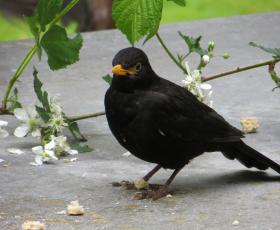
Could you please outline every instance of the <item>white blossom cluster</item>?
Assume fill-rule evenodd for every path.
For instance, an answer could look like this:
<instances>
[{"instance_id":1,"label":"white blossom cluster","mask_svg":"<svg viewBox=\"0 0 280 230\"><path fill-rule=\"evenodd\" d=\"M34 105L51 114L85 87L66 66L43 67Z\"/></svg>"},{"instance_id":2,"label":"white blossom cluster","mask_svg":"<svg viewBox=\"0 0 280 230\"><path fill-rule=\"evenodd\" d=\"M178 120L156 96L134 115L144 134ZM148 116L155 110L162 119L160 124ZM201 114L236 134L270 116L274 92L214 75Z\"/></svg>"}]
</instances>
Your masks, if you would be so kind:
<instances>
[{"instance_id":1,"label":"white blossom cluster","mask_svg":"<svg viewBox=\"0 0 280 230\"><path fill-rule=\"evenodd\" d=\"M200 70L196 69L192 71L191 71L187 61L186 63L185 61L185 65L188 75L187 73L184 80L182 80L182 82L183 86L194 95L201 101L211 107L213 106L213 102L211 99L212 93L213 93L211 84L206 83L202 83L201 78L201 74Z\"/></svg>"},{"instance_id":2,"label":"white blossom cluster","mask_svg":"<svg viewBox=\"0 0 280 230\"><path fill-rule=\"evenodd\" d=\"M42 139L41 134L42 129L45 128L49 129L54 134L60 133L64 127L68 126L63 115L63 111L61 106L56 99L51 98L49 102L50 108L50 118L48 122L44 122L36 111L35 106L29 106L25 108L17 108L14 110L14 114L17 119L21 121L21 125L14 130L14 136L21 138L26 136L29 134L34 137L37 137ZM63 154L69 154L71 155L78 154L78 151L70 148L69 144L67 142L67 136L59 136L51 135L51 140L48 142L41 145L33 147L32 150L36 155L35 158L35 162L31 162L31 165L35 165L37 166L49 161L56 160ZM9 135L8 131L3 128L8 125L8 122L0 120L0 138L5 138Z\"/></svg>"}]
</instances>

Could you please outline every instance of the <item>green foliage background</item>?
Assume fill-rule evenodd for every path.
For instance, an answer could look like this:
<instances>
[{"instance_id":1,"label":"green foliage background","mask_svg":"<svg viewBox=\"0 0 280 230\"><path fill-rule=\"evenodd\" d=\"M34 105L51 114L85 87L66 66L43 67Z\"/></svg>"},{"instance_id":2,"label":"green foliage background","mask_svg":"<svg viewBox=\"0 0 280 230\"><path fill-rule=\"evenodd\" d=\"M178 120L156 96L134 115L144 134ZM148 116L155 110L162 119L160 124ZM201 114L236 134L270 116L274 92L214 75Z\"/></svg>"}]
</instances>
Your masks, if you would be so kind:
<instances>
[{"instance_id":1,"label":"green foliage background","mask_svg":"<svg viewBox=\"0 0 280 230\"><path fill-rule=\"evenodd\" d=\"M280 10L280 0L213 0L187 0L187 7L179 7L171 1L164 1L163 14L161 23L169 23L183 21L188 21L200 19L212 18L246 14L261 12L269 12L273 11ZM18 39L28 38L32 37L28 27L23 20L15 19L8 19L0 15L0 41L4 41ZM71 23L67 28L68 33L74 33L77 27L77 23Z\"/></svg>"}]
</instances>

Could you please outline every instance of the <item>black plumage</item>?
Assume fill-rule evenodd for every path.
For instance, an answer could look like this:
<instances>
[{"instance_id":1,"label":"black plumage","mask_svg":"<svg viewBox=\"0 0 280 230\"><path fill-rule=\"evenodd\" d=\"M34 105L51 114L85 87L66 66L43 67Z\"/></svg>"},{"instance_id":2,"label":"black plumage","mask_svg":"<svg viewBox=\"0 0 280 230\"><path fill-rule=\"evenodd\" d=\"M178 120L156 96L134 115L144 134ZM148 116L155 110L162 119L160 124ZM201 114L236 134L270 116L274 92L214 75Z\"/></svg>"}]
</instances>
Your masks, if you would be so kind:
<instances>
[{"instance_id":1,"label":"black plumage","mask_svg":"<svg viewBox=\"0 0 280 230\"><path fill-rule=\"evenodd\" d=\"M109 126L112 132L120 144L134 155L142 160L158 164L156 168L143 178L147 180L161 167L175 169L175 171L171 178L167 182L165 188L170 184L172 180L182 167L184 167L189 161L205 152L221 151L226 158L238 160L247 167L255 167L261 170L271 168L280 173L280 167L279 165L244 143L241 139L244 137L242 132L236 128L232 126L221 116L211 108L197 100L198 99L185 89L169 81L158 76L152 69L148 59L144 52L136 48L127 48L118 52L113 60L113 77L112 84L105 94L105 106L106 114ZM160 194L156 194L155 199L166 194L162 190Z\"/></svg>"}]
</instances>

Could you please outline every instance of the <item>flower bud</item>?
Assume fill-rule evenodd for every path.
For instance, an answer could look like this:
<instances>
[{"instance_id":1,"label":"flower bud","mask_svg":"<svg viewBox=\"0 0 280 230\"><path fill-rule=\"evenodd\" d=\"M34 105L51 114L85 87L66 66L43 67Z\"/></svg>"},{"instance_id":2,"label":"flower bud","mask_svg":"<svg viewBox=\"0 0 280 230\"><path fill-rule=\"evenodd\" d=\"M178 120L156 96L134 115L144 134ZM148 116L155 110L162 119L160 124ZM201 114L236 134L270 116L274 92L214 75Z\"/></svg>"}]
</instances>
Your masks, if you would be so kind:
<instances>
[{"instance_id":1,"label":"flower bud","mask_svg":"<svg viewBox=\"0 0 280 230\"><path fill-rule=\"evenodd\" d=\"M208 51L210 52L214 50L215 46L215 45L214 41L209 41L208 46Z\"/></svg>"},{"instance_id":2,"label":"flower bud","mask_svg":"<svg viewBox=\"0 0 280 230\"><path fill-rule=\"evenodd\" d=\"M225 59L228 59L230 57L229 53L225 52L223 55L224 60Z\"/></svg>"},{"instance_id":3,"label":"flower bud","mask_svg":"<svg viewBox=\"0 0 280 230\"><path fill-rule=\"evenodd\" d=\"M205 65L209 63L210 61L210 57L207 55L203 55L202 60Z\"/></svg>"}]
</instances>

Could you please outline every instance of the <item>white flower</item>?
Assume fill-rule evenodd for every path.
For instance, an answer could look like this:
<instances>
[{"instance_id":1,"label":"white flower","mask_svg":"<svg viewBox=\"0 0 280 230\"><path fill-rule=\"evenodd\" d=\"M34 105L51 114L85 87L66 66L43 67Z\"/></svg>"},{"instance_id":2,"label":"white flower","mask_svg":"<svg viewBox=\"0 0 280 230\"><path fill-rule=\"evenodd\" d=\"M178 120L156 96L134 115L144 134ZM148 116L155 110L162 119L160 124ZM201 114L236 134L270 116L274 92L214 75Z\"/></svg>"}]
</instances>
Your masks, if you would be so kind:
<instances>
[{"instance_id":1,"label":"white flower","mask_svg":"<svg viewBox=\"0 0 280 230\"><path fill-rule=\"evenodd\" d=\"M209 63L210 61L210 57L207 55L203 55L202 58L202 60L205 65Z\"/></svg>"},{"instance_id":2,"label":"white flower","mask_svg":"<svg viewBox=\"0 0 280 230\"><path fill-rule=\"evenodd\" d=\"M201 89L204 97L203 98L203 102L209 106L210 107L214 106L213 105L213 101L211 99L213 91L212 90L212 86L210 84L206 83L202 83L200 86Z\"/></svg>"},{"instance_id":3,"label":"white flower","mask_svg":"<svg viewBox=\"0 0 280 230\"><path fill-rule=\"evenodd\" d=\"M56 98L51 98L49 103L50 105L51 114L50 119L47 124L49 127L53 127L57 132L59 132L63 129L62 128L67 126L68 125L65 121L64 114L63 116L63 111L62 107L59 103L58 99Z\"/></svg>"},{"instance_id":4,"label":"white flower","mask_svg":"<svg viewBox=\"0 0 280 230\"><path fill-rule=\"evenodd\" d=\"M27 135L30 131L33 137L39 137L40 135L40 128L39 130L40 123L37 112L36 113L35 107L31 106L30 106L25 109L23 108L16 108L14 111L14 113L15 117L23 122L23 124L15 129L14 134L15 136L19 137L23 137Z\"/></svg>"},{"instance_id":5,"label":"white flower","mask_svg":"<svg viewBox=\"0 0 280 230\"><path fill-rule=\"evenodd\" d=\"M50 142L43 147L44 146L37 146L32 148L32 151L36 154L37 154L35 158L35 162L30 163L33 165L42 165L44 161L45 162L48 162L52 160L58 160L58 159L55 155L54 151L53 150L55 146L55 142L54 141L50 141Z\"/></svg>"},{"instance_id":6,"label":"white flower","mask_svg":"<svg viewBox=\"0 0 280 230\"><path fill-rule=\"evenodd\" d=\"M3 126L7 126L9 124L7 123L9 122L0 120L0 138L6 138L8 135L9 137L9 135L8 131L2 128Z\"/></svg>"},{"instance_id":7,"label":"white flower","mask_svg":"<svg viewBox=\"0 0 280 230\"><path fill-rule=\"evenodd\" d=\"M212 87L210 84L202 83L201 80L201 75L199 70L195 70L191 71L189 67L188 62L185 62L187 73L188 73L185 78L182 82L184 87L197 97L197 99L203 102L209 106L212 107L213 102L211 99L212 91Z\"/></svg>"},{"instance_id":8,"label":"white flower","mask_svg":"<svg viewBox=\"0 0 280 230\"><path fill-rule=\"evenodd\" d=\"M55 149L54 147L55 154L58 156L62 154L60 153L65 153L65 152L71 155L79 154L78 153L78 151L70 148L69 144L67 142L67 138L66 136L62 136L54 137L56 136L51 136L52 141L55 143Z\"/></svg>"}]
</instances>

